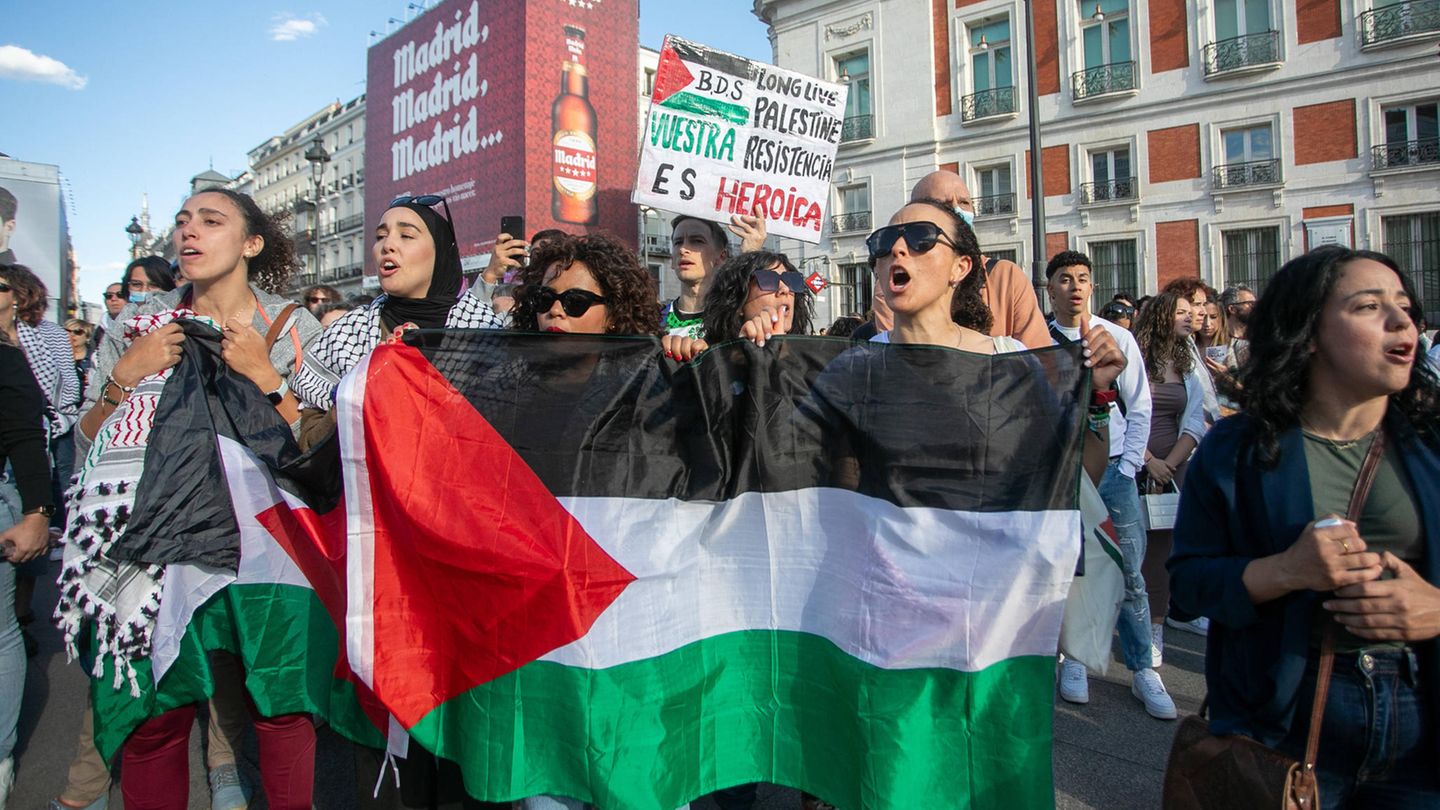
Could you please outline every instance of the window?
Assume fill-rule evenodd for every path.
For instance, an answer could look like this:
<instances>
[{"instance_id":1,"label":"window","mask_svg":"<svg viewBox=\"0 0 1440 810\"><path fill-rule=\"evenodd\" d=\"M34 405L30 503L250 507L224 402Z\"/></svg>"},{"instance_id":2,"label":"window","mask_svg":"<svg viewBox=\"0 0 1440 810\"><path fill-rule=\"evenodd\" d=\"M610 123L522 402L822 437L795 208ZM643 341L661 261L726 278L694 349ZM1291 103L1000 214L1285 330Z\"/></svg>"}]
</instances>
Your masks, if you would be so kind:
<instances>
[{"instance_id":1,"label":"window","mask_svg":"<svg viewBox=\"0 0 1440 810\"><path fill-rule=\"evenodd\" d=\"M840 314L857 313L863 315L870 310L873 287L873 275L867 263L839 264L840 283L838 289L840 296Z\"/></svg>"},{"instance_id":2,"label":"window","mask_svg":"<svg viewBox=\"0 0 1440 810\"><path fill-rule=\"evenodd\" d=\"M1280 183L1280 164L1274 153L1273 132L1270 124L1223 129L1220 134L1223 151L1223 163L1215 168L1213 181L1216 188L1229 188Z\"/></svg>"},{"instance_id":3,"label":"window","mask_svg":"<svg viewBox=\"0 0 1440 810\"><path fill-rule=\"evenodd\" d=\"M975 187L980 193L973 199L976 217L1012 215L1016 212L1016 199L1012 185L1010 165L1006 164L975 169Z\"/></svg>"},{"instance_id":4,"label":"window","mask_svg":"<svg viewBox=\"0 0 1440 810\"><path fill-rule=\"evenodd\" d=\"M654 85L657 69L648 68L644 68L644 74L643 95L648 98L653 95Z\"/></svg>"},{"instance_id":5,"label":"window","mask_svg":"<svg viewBox=\"0 0 1440 810\"><path fill-rule=\"evenodd\" d=\"M984 255L989 259L993 259L997 261L1008 261L1014 263L1018 263L1018 253L1016 249L1012 248L1008 249L1000 249L985 251Z\"/></svg>"},{"instance_id":6,"label":"window","mask_svg":"<svg viewBox=\"0 0 1440 810\"><path fill-rule=\"evenodd\" d=\"M869 188L867 184L857 184L837 188L838 210L832 217L832 232L839 233L858 231L868 231L871 226L871 216Z\"/></svg>"},{"instance_id":7,"label":"window","mask_svg":"<svg viewBox=\"0 0 1440 810\"><path fill-rule=\"evenodd\" d=\"M1440 165L1440 117L1437 113L1437 102L1432 101L1409 105L1383 108L1384 144L1374 147L1372 156L1375 168L1379 169L1421 165Z\"/></svg>"},{"instance_id":8,"label":"window","mask_svg":"<svg viewBox=\"0 0 1440 810\"><path fill-rule=\"evenodd\" d=\"M1245 284L1254 290L1261 291L1278 270L1280 265L1280 228L1275 226L1230 230L1222 232L1222 256L1226 287Z\"/></svg>"},{"instance_id":9,"label":"window","mask_svg":"<svg viewBox=\"0 0 1440 810\"><path fill-rule=\"evenodd\" d=\"M1093 286L1092 301L1108 301L1115 293L1123 291L1128 292L1138 288L1137 243L1135 239L1120 239L1088 243L1088 253L1091 259Z\"/></svg>"},{"instance_id":10,"label":"window","mask_svg":"<svg viewBox=\"0 0 1440 810\"><path fill-rule=\"evenodd\" d=\"M1078 0L1082 19L1081 37L1083 52L1083 69L1072 74L1072 88L1076 100L1117 92L1133 90L1135 86L1135 69L1131 49L1128 0Z\"/></svg>"},{"instance_id":11,"label":"window","mask_svg":"<svg viewBox=\"0 0 1440 810\"><path fill-rule=\"evenodd\" d=\"M1010 25L1009 17L999 17L967 24L971 93L961 99L962 122L1015 113L1015 103Z\"/></svg>"},{"instance_id":12,"label":"window","mask_svg":"<svg viewBox=\"0 0 1440 810\"><path fill-rule=\"evenodd\" d=\"M836 58L836 73L840 81L849 87L841 138L842 142L873 138L873 124L869 62L869 52L862 52Z\"/></svg>"},{"instance_id":13,"label":"window","mask_svg":"<svg viewBox=\"0 0 1440 810\"><path fill-rule=\"evenodd\" d=\"M1081 204L1101 204L1110 202L1134 200L1138 197L1138 189L1131 163L1131 150L1126 146L1090 152L1089 168L1092 182L1081 184Z\"/></svg>"},{"instance_id":14,"label":"window","mask_svg":"<svg viewBox=\"0 0 1440 810\"><path fill-rule=\"evenodd\" d=\"M1279 38L1271 22L1271 0L1216 0L1215 13L1215 42L1206 47L1204 57L1206 75L1258 65L1275 63L1279 61Z\"/></svg>"},{"instance_id":15,"label":"window","mask_svg":"<svg viewBox=\"0 0 1440 810\"><path fill-rule=\"evenodd\" d=\"M1385 253L1394 259L1404 272L1409 275L1427 320L1433 323L1440 321L1440 211L1415 214L1382 217L1382 227Z\"/></svg>"}]
</instances>

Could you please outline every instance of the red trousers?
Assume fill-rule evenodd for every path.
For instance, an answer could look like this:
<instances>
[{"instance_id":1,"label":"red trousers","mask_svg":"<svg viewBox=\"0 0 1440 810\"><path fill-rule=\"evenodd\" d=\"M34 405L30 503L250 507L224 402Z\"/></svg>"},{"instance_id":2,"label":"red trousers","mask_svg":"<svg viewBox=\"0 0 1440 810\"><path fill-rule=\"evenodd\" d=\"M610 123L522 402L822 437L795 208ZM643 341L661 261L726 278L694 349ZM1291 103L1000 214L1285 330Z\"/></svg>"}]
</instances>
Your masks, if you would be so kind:
<instances>
[{"instance_id":1,"label":"red trousers","mask_svg":"<svg viewBox=\"0 0 1440 810\"><path fill-rule=\"evenodd\" d=\"M188 753L190 730L194 722L196 710L193 705L175 709L146 721L133 732L123 745L121 787L126 810L187 810L190 778ZM262 785L272 810L309 810L312 806L316 737L313 723L308 715L292 714L268 718L258 717L252 704L251 708L259 741Z\"/></svg>"}]
</instances>

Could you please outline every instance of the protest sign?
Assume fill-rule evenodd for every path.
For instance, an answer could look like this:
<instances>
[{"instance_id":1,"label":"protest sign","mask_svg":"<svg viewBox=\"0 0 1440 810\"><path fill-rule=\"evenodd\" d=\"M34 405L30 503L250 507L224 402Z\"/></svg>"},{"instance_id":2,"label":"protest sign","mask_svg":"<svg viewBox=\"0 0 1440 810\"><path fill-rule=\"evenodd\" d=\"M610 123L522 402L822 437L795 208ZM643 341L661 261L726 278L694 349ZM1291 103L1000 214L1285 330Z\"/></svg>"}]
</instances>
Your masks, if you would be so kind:
<instances>
[{"instance_id":1,"label":"protest sign","mask_svg":"<svg viewBox=\"0 0 1440 810\"><path fill-rule=\"evenodd\" d=\"M762 214L770 234L819 243L829 201L830 182L849 88L696 44L671 35L666 37L659 60L632 202L721 222L736 214Z\"/></svg>"}]
</instances>

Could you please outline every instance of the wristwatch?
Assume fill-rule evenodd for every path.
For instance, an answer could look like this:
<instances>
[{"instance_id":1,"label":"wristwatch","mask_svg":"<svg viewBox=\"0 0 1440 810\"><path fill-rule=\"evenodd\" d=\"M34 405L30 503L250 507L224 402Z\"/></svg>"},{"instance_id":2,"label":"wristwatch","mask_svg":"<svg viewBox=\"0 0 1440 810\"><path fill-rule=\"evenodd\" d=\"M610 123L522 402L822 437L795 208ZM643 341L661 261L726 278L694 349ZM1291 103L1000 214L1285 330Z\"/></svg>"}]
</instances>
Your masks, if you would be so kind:
<instances>
[{"instance_id":1,"label":"wristwatch","mask_svg":"<svg viewBox=\"0 0 1440 810\"><path fill-rule=\"evenodd\" d=\"M277 406L282 402L285 394L289 389L288 379L282 379L280 386L274 390L265 394L272 405Z\"/></svg>"},{"instance_id":2,"label":"wristwatch","mask_svg":"<svg viewBox=\"0 0 1440 810\"><path fill-rule=\"evenodd\" d=\"M29 510L24 511L22 514L26 515L37 514L48 518L53 516L56 512L56 508L52 505L45 505L43 506L35 507Z\"/></svg>"}]
</instances>

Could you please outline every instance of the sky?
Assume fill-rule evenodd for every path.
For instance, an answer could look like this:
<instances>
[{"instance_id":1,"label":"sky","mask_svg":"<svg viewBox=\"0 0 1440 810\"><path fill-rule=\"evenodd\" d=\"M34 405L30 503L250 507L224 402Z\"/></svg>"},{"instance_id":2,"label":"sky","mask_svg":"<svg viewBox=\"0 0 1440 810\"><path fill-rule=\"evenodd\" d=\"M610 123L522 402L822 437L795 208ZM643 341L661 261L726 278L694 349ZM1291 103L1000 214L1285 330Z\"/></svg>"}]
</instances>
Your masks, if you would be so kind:
<instances>
[{"instance_id":1,"label":"sky","mask_svg":"<svg viewBox=\"0 0 1440 810\"><path fill-rule=\"evenodd\" d=\"M0 109L7 111L0 132L0 152L20 160L58 165L68 184L67 218L80 269L81 298L95 303L128 261L129 242L124 230L148 193L152 223L157 230L182 203L191 177L211 167L231 177L246 168L247 151L335 100L345 101L363 93L370 31L384 32L418 13L403 0L310 0L299 6L258 3L183 3L140 0L128 3L17 3L7 10L0 36ZM772 57L765 26L751 12L751 0L640 0L640 44L657 50L666 32L766 62Z\"/></svg>"}]
</instances>

